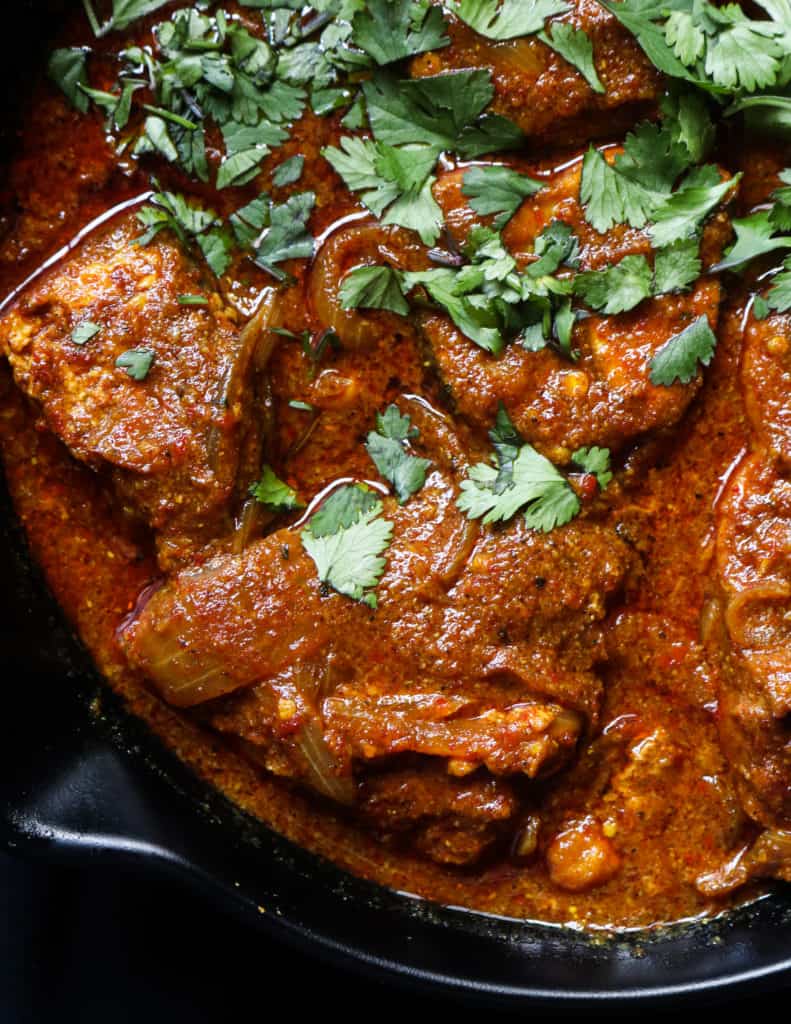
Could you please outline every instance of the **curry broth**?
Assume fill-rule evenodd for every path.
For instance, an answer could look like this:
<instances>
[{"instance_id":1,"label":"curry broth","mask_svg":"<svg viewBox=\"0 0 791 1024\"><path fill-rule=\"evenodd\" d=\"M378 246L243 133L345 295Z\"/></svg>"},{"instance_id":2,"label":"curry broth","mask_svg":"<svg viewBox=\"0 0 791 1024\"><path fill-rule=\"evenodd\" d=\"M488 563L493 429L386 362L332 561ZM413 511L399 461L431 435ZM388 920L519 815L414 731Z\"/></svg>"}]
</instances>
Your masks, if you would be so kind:
<instances>
[{"instance_id":1,"label":"curry broth","mask_svg":"<svg viewBox=\"0 0 791 1024\"><path fill-rule=\"evenodd\" d=\"M8 484L36 561L43 567L50 587L110 684L175 752L230 799L291 839L366 878L439 901L520 918L594 926L646 926L720 912L733 898L708 899L694 886L697 877L715 869L756 831L742 811L717 736L717 668L707 660L701 641L701 616L708 600L716 502L733 467L750 442L737 375L741 320L748 296L732 293L721 312L718 351L700 392L678 428L628 454L617 480L598 500L598 514L637 554L622 594L605 620L605 704L595 736L585 738L576 761L559 773L520 789L525 821L538 814L542 831L551 836L564 822L597 819L621 864L613 878L587 891L564 891L551 881L543 859L500 847L474 869L443 868L394 844L382 845L344 813L261 771L195 717L165 705L127 665L118 645L118 629L159 574L149 533L128 517L119 516L106 481L72 459L3 372L0 436ZM372 466L360 441L376 411L403 395L419 396L431 409L446 410L448 401L413 328L384 319L371 348L336 351L318 367L292 339L280 339L270 365L273 463L286 481L302 493L317 494L339 477L370 479ZM97 218L149 192L148 168L112 153L99 117L81 118L45 83L39 84L25 116L8 178L6 232L2 252L2 294L10 294ZM362 222L365 214L318 154L342 134L338 119L304 116L283 148L261 166L265 181L285 154L306 156L302 186L317 192L312 232L328 236L337 224ZM303 267L281 297L282 326L297 333L304 327ZM239 309L252 309L257 292L269 283L265 273L249 266L239 272L235 286ZM226 214L241 204L238 197L200 187L215 208ZM70 45L89 43L85 24L77 17L63 38ZM176 189L189 187L179 172L157 165L162 185ZM319 424L289 404L294 398L322 407ZM111 85L110 59L97 61L98 76ZM472 434L465 440L481 458L486 447ZM142 41L154 18L134 28Z\"/></svg>"}]
</instances>

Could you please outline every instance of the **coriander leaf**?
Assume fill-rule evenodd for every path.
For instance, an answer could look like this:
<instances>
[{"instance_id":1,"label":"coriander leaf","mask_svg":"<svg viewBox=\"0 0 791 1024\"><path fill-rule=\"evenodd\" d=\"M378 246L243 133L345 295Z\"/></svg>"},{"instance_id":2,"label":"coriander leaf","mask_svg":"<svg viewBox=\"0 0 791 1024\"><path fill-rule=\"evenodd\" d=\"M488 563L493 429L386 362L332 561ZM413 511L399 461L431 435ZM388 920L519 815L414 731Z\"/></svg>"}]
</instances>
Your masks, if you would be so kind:
<instances>
[{"instance_id":1,"label":"coriander leaf","mask_svg":"<svg viewBox=\"0 0 791 1024\"><path fill-rule=\"evenodd\" d=\"M137 245L146 246L163 230L172 230L184 245L196 244L216 276L223 276L231 262L230 252L232 245L231 238L215 212L188 200L178 193L161 192L156 194L137 212L137 219L146 230L136 241Z\"/></svg>"},{"instance_id":2,"label":"coriander leaf","mask_svg":"<svg viewBox=\"0 0 791 1024\"><path fill-rule=\"evenodd\" d=\"M221 163L217 173L216 186L218 190L233 186L241 186L250 182L256 177L261 163L269 151L267 147L263 147L256 149L246 150L225 158Z\"/></svg>"},{"instance_id":3,"label":"coriander leaf","mask_svg":"<svg viewBox=\"0 0 791 1024\"><path fill-rule=\"evenodd\" d=\"M433 195L432 187L436 179L429 174L436 162L436 151L427 146L404 146L399 148L354 137L344 137L341 141L341 148L329 147L322 153L352 190L362 192L361 199L369 209L387 225L394 224L417 231L426 245L435 242L441 229L442 213Z\"/></svg>"},{"instance_id":4,"label":"coriander leaf","mask_svg":"<svg viewBox=\"0 0 791 1024\"><path fill-rule=\"evenodd\" d=\"M542 29L546 19L567 12L571 6L562 0L476 0L462 0L452 9L459 18L480 34L494 40L504 40L537 33Z\"/></svg>"},{"instance_id":5,"label":"coriander leaf","mask_svg":"<svg viewBox=\"0 0 791 1024\"><path fill-rule=\"evenodd\" d=\"M87 67L87 56L90 51L86 48L64 48L55 50L51 55L48 66L48 73L53 82L59 87L78 111L85 114L89 108L89 99L85 92L80 86L88 86Z\"/></svg>"},{"instance_id":6,"label":"coriander leaf","mask_svg":"<svg viewBox=\"0 0 791 1024\"><path fill-rule=\"evenodd\" d=\"M604 94L606 90L598 76L594 60L591 40L584 30L575 28L567 23L553 22L551 37L548 31L538 32L538 38L562 57L570 64L577 69L595 93Z\"/></svg>"},{"instance_id":7,"label":"coriander leaf","mask_svg":"<svg viewBox=\"0 0 791 1024\"><path fill-rule=\"evenodd\" d=\"M378 308L388 310L405 316L409 311L409 306L402 293L397 272L388 266L364 266L353 269L344 277L338 293L340 304L342 309L365 308Z\"/></svg>"},{"instance_id":8,"label":"coriander leaf","mask_svg":"<svg viewBox=\"0 0 791 1024\"><path fill-rule=\"evenodd\" d=\"M512 478L508 486L498 493L495 488L498 476L497 470L485 464L478 464L470 468L468 479L462 482L458 506L471 519L483 517L483 523L506 521L523 509L527 526L540 532L547 532L570 521L579 512L580 502L570 485L553 464L526 442L520 449L513 463Z\"/></svg>"},{"instance_id":9,"label":"coriander leaf","mask_svg":"<svg viewBox=\"0 0 791 1024\"><path fill-rule=\"evenodd\" d=\"M431 464L429 460L410 455L405 449L405 445L419 433L411 424L410 416L402 416L395 405L390 405L383 414L377 414L377 431L369 432L365 447L380 474L393 485L400 504L404 504L409 497L423 487L426 477L426 473Z\"/></svg>"},{"instance_id":10,"label":"coriander leaf","mask_svg":"<svg viewBox=\"0 0 791 1024\"><path fill-rule=\"evenodd\" d=\"M650 361L650 380L653 385L671 386L676 380L687 385L698 373L698 365L708 366L713 358L717 340L706 315L702 314L691 324L679 333L665 342Z\"/></svg>"},{"instance_id":11,"label":"coriander leaf","mask_svg":"<svg viewBox=\"0 0 791 1024\"><path fill-rule=\"evenodd\" d=\"M434 147L438 153L446 149L454 149L461 132L476 120L490 103L494 95L490 70L479 70L449 72L429 77L399 81L381 72L363 86L370 122L376 140L390 146L419 143Z\"/></svg>"},{"instance_id":12,"label":"coriander leaf","mask_svg":"<svg viewBox=\"0 0 791 1024\"><path fill-rule=\"evenodd\" d=\"M622 259L619 263L602 270L589 271L578 274L574 280L574 291L588 307L609 315L623 313L635 307L652 293L652 271L645 256L631 255Z\"/></svg>"},{"instance_id":13,"label":"coriander leaf","mask_svg":"<svg viewBox=\"0 0 791 1024\"><path fill-rule=\"evenodd\" d=\"M135 145L134 155L139 156L151 153L158 153L168 161L172 163L179 163L179 152L171 136L167 122L161 117L152 115L145 119L143 130Z\"/></svg>"},{"instance_id":14,"label":"coriander leaf","mask_svg":"<svg viewBox=\"0 0 791 1024\"><path fill-rule=\"evenodd\" d=\"M723 181L714 165L708 165L694 169L676 191L657 205L652 214L654 224L649 229L649 234L655 247L663 247L680 238L688 237L696 232L705 218L722 200L740 178L740 174Z\"/></svg>"},{"instance_id":15,"label":"coriander leaf","mask_svg":"<svg viewBox=\"0 0 791 1024\"><path fill-rule=\"evenodd\" d=\"M604 490L612 480L613 474L610 468L610 449L594 446L592 447L583 447L574 452L572 456L572 462L586 473L596 476L600 489Z\"/></svg>"},{"instance_id":16,"label":"coriander leaf","mask_svg":"<svg viewBox=\"0 0 791 1024\"><path fill-rule=\"evenodd\" d=\"M196 237L196 242L209 267L218 278L226 272L232 261L232 255L233 241L231 235L225 227L216 227Z\"/></svg>"},{"instance_id":17,"label":"coriander leaf","mask_svg":"<svg viewBox=\"0 0 791 1024\"><path fill-rule=\"evenodd\" d=\"M624 143L624 151L615 157L614 166L619 174L640 185L652 193L662 195L670 193L678 177L692 162L688 148L680 138L677 125L671 118L666 118L660 125L645 121L637 125L633 131L627 134Z\"/></svg>"},{"instance_id":18,"label":"coriander leaf","mask_svg":"<svg viewBox=\"0 0 791 1024\"><path fill-rule=\"evenodd\" d=\"M770 309L769 303L767 301L763 296L757 295L755 298L752 305L752 311L753 317L757 320L763 320L769 315ZM789 300L791 300L791 292L789 295ZM791 283L791 277L788 282Z\"/></svg>"},{"instance_id":19,"label":"coriander leaf","mask_svg":"<svg viewBox=\"0 0 791 1024\"><path fill-rule=\"evenodd\" d=\"M532 277L540 277L553 274L563 265L576 268L578 264L579 242L571 227L563 221L554 220L537 236L534 246L534 252L538 259L527 266L526 273Z\"/></svg>"},{"instance_id":20,"label":"coriander leaf","mask_svg":"<svg viewBox=\"0 0 791 1024\"><path fill-rule=\"evenodd\" d=\"M778 176L785 186L772 192L773 205L770 213L770 219L774 227L778 230L791 230L791 169L783 169Z\"/></svg>"},{"instance_id":21,"label":"coriander leaf","mask_svg":"<svg viewBox=\"0 0 791 1024\"><path fill-rule=\"evenodd\" d=\"M688 288L701 274L702 264L698 250L699 246L696 237L678 240L657 251L655 256L653 294L658 295L679 292Z\"/></svg>"},{"instance_id":22,"label":"coriander leaf","mask_svg":"<svg viewBox=\"0 0 791 1024\"><path fill-rule=\"evenodd\" d=\"M484 216L493 214L497 215L493 223L494 230L501 230L520 207L524 199L538 192L542 187L542 183L505 166L490 165L470 168L463 176L462 193L470 200L469 205L476 212Z\"/></svg>"},{"instance_id":23,"label":"coriander leaf","mask_svg":"<svg viewBox=\"0 0 791 1024\"><path fill-rule=\"evenodd\" d=\"M270 205L269 218L269 226L264 229L256 244L254 258L256 265L280 278L284 277L283 272L273 270L275 264L292 259L308 258L313 254L314 239L307 229L307 224L315 203L315 195L312 191L294 195L280 205Z\"/></svg>"},{"instance_id":24,"label":"coriander leaf","mask_svg":"<svg viewBox=\"0 0 791 1024\"><path fill-rule=\"evenodd\" d=\"M263 466L261 479L250 487L249 493L260 503L275 511L288 511L298 509L303 507L295 490L279 479L270 466Z\"/></svg>"},{"instance_id":25,"label":"coriander leaf","mask_svg":"<svg viewBox=\"0 0 791 1024\"><path fill-rule=\"evenodd\" d=\"M71 337L72 342L77 345L84 345L97 335L103 328L92 321L84 321L76 326L72 332Z\"/></svg>"},{"instance_id":26,"label":"coriander leaf","mask_svg":"<svg viewBox=\"0 0 791 1024\"><path fill-rule=\"evenodd\" d=\"M676 55L672 46L668 43L663 26L658 25L654 22L661 19L664 11L671 7L670 3L661 6L644 0L619 0L613 3L606 0L598 0L602 5L615 16L636 38L640 46L657 69L667 75L699 84L699 80Z\"/></svg>"},{"instance_id":27,"label":"coriander leaf","mask_svg":"<svg viewBox=\"0 0 791 1024\"><path fill-rule=\"evenodd\" d=\"M350 136L340 139L340 148L328 147L323 150L322 154L342 178L350 190L362 192L361 201L380 219L384 211L399 195L400 189L396 181L383 177L376 168L382 151L375 141ZM429 150L430 165L426 171L427 175L435 163L436 157L434 151Z\"/></svg>"},{"instance_id":28,"label":"coriander leaf","mask_svg":"<svg viewBox=\"0 0 791 1024\"><path fill-rule=\"evenodd\" d=\"M302 545L315 564L320 581L342 594L376 607L376 596L369 591L377 585L387 564L383 555L392 540L393 524L380 517L383 507L381 502L371 494L373 501L362 508L358 500L352 519L348 514L355 501L346 502L346 514L343 521L336 519L335 529L331 532L326 529L327 515L317 524L327 503L308 523L301 535ZM342 490L366 492L357 486Z\"/></svg>"},{"instance_id":29,"label":"coriander leaf","mask_svg":"<svg viewBox=\"0 0 791 1024\"><path fill-rule=\"evenodd\" d=\"M432 300L445 309L461 332L482 348L494 354L501 352L505 344L505 340L501 332L499 318L483 296L466 296L463 290L468 287L468 280L446 268L439 268L434 270L405 273L403 277L403 288L406 293L416 286L423 286ZM483 281L483 272L479 272L479 281Z\"/></svg>"},{"instance_id":30,"label":"coriander leaf","mask_svg":"<svg viewBox=\"0 0 791 1024\"><path fill-rule=\"evenodd\" d=\"M368 54L381 66L430 50L441 48L450 44L445 32L446 25L440 9L420 0L368 0L363 9L357 11L352 21L352 42Z\"/></svg>"},{"instance_id":31,"label":"coriander leaf","mask_svg":"<svg viewBox=\"0 0 791 1024\"><path fill-rule=\"evenodd\" d=\"M114 29L124 29L134 21L147 15L166 5L171 0L113 0L113 7L111 24Z\"/></svg>"},{"instance_id":32,"label":"coriander leaf","mask_svg":"<svg viewBox=\"0 0 791 1024\"><path fill-rule=\"evenodd\" d=\"M688 152L690 162L697 163L704 159L714 140L715 128L708 109L705 94L673 82L669 91L660 101L660 106L663 116L663 127L667 127L674 141L681 143Z\"/></svg>"},{"instance_id":33,"label":"coriander leaf","mask_svg":"<svg viewBox=\"0 0 791 1024\"><path fill-rule=\"evenodd\" d=\"M772 286L766 294L766 304L768 308L783 313L791 309L791 261L787 260L784 263L784 270L776 275L772 281ZM758 312L754 310L756 317L761 310L758 306L759 295L753 305L758 308Z\"/></svg>"},{"instance_id":34,"label":"coriander leaf","mask_svg":"<svg viewBox=\"0 0 791 1024\"><path fill-rule=\"evenodd\" d=\"M296 155L282 162L276 169L272 176L272 182L275 187L284 187L294 183L299 180L303 172L305 159L303 155Z\"/></svg>"},{"instance_id":35,"label":"coriander leaf","mask_svg":"<svg viewBox=\"0 0 791 1024\"><path fill-rule=\"evenodd\" d=\"M747 217L733 220L732 225L736 234L736 241L721 260L711 269L716 272L726 269L739 270L752 259L778 249L791 247L791 236L774 236L774 228L769 211L760 211Z\"/></svg>"},{"instance_id":36,"label":"coriander leaf","mask_svg":"<svg viewBox=\"0 0 791 1024\"><path fill-rule=\"evenodd\" d=\"M374 491L364 486L355 484L341 487L334 491L322 504L320 508L310 520L311 533L317 538L331 535L354 524L360 517L375 511L382 504Z\"/></svg>"},{"instance_id":37,"label":"coriander leaf","mask_svg":"<svg viewBox=\"0 0 791 1024\"><path fill-rule=\"evenodd\" d=\"M146 347L138 347L124 352L117 358L115 366L125 370L129 377L136 381L143 381L149 373L155 357L154 351Z\"/></svg>"},{"instance_id":38,"label":"coriander leaf","mask_svg":"<svg viewBox=\"0 0 791 1024\"><path fill-rule=\"evenodd\" d=\"M594 147L590 146L583 160L580 191L580 199L584 206L586 219L598 232L603 233L620 223L627 223L636 228L642 228L647 222L656 202L655 194L641 185L618 173Z\"/></svg>"}]
</instances>

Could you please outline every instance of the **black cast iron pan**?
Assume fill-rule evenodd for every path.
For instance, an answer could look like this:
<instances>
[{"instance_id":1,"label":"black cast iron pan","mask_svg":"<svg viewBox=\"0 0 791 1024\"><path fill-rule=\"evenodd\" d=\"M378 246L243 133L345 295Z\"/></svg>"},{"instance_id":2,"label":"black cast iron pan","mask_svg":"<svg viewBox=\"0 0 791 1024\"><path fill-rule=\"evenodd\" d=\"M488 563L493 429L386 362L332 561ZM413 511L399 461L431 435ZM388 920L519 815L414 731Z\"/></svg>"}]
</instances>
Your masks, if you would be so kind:
<instances>
[{"instance_id":1,"label":"black cast iron pan","mask_svg":"<svg viewBox=\"0 0 791 1024\"><path fill-rule=\"evenodd\" d=\"M137 721L105 694L101 718L90 707L102 686L87 657L63 623L56 606L30 561L6 494L0 494L0 653L4 724L0 753L0 839L22 855L85 862L111 861L174 873L276 937L334 960L398 980L504 1006L550 1002L558 1009L629 1006L672 999L676 1002L734 995L741 990L791 981L791 899L781 891L719 921L677 927L655 937L644 933L603 941L568 930L499 919L441 907L361 881L297 847L244 815L195 777ZM42 10L53 6L28 0L3 11L7 38L25 42L7 47L0 73L4 103L1 123L8 143L24 83L37 65L30 48L44 45Z\"/></svg>"}]
</instances>

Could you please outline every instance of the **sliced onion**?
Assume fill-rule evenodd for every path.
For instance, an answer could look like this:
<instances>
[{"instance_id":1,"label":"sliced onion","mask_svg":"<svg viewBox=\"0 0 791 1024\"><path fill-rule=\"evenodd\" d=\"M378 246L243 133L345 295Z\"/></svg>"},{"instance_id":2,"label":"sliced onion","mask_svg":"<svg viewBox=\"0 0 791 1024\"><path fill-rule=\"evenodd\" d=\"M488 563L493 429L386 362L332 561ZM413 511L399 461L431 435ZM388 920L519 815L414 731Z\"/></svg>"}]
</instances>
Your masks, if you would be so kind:
<instances>
[{"instance_id":1,"label":"sliced onion","mask_svg":"<svg viewBox=\"0 0 791 1024\"><path fill-rule=\"evenodd\" d=\"M355 801L355 789L353 776L339 774L339 767L317 723L312 720L303 724L295 736L295 741L304 758L311 786L318 792L341 804L352 805Z\"/></svg>"},{"instance_id":2,"label":"sliced onion","mask_svg":"<svg viewBox=\"0 0 791 1024\"><path fill-rule=\"evenodd\" d=\"M762 648L768 646L774 646L786 639L788 631L787 625L781 638L769 635L772 631L771 626L754 621L756 614L761 612L761 606L777 604L779 602L788 602L791 597L791 585L781 581L767 581L747 588L735 595L729 602L725 612L725 621L730 636L734 643L743 648Z\"/></svg>"}]
</instances>

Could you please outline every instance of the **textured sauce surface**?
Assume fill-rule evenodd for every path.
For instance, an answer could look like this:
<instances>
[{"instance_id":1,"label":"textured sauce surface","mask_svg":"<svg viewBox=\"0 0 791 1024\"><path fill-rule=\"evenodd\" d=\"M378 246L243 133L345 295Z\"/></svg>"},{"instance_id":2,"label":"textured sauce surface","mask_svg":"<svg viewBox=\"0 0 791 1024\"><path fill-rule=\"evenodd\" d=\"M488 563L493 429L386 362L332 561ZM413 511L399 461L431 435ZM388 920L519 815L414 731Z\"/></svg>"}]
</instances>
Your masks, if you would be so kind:
<instances>
[{"instance_id":1,"label":"textured sauce surface","mask_svg":"<svg viewBox=\"0 0 791 1024\"><path fill-rule=\"evenodd\" d=\"M159 580L164 559L135 510L149 510L151 501L127 485L122 458L113 480L74 460L50 431L50 418L18 391L4 365L0 387L0 437L7 481L37 562L43 566L51 589L112 686L189 765L245 809L302 845L367 878L440 901L517 917L592 925L642 926L719 912L730 899L703 896L694 883L754 836L755 827L744 814L717 735L717 667L707 658L700 634L714 549L715 505L750 437L738 376L744 296L731 293L722 303L717 354L698 392L672 412L681 425L633 449L626 443L615 483L596 501L595 522L613 532L630 554L602 623L604 701L594 731L583 734L572 765L515 790L525 828L540 818L543 856L520 858L501 845L473 869L439 865L395 842L379 843L363 825L297 786L259 770L225 731L250 739L238 722L246 713L243 702L214 706L210 715L181 712L155 696L122 654L117 633L147 587ZM377 412L393 401L423 399L423 436L430 435L431 410L447 408L447 394L414 327L373 311L369 344L336 350L317 369L297 341L281 337L269 362L270 392L256 400L277 428L270 437L269 461L299 494L314 495L339 478L371 479L373 469L361 443ZM46 82L40 83L25 116L6 184L6 229L0 256L2 294L8 294L94 219L149 190L148 170L111 153L99 117L79 118ZM363 225L365 216L319 155L320 147L339 138L339 122L307 115L277 157L304 154L307 168L300 186L318 194L311 226L316 237L353 213ZM344 652L350 661L379 658L384 666L402 639L382 600L382 620L351 602L340 620L360 644ZM478 550L478 576L460 584L459 601L505 602L496 573L500 548ZM309 266L278 297L281 326L298 334L317 314L306 306ZM434 671L454 672L453 659L474 659L480 648L443 619L443 649L427 653ZM249 266L235 283L239 308L272 281ZM435 637L440 626L426 622L422 607L401 604L398 621ZM449 463L428 480L429 498L442 508L454 469ZM596 859L599 884L591 888L574 880L582 847ZM256 190L214 194L205 190L219 211L229 213ZM485 436L455 424L466 450L479 459L486 449ZM459 544L453 523L444 524L449 536L416 537L415 548ZM158 167L163 186L185 187L177 172ZM165 557L181 560L180 519ZM318 424L289 401L308 402L319 412ZM267 185L277 161L264 162L261 180ZM565 556L580 567L584 554L571 546ZM404 579L422 571L404 556ZM396 691L403 681L391 675L386 684ZM408 263L410 247L394 236ZM570 607L576 599L570 588L562 598ZM199 290L192 278L180 291ZM77 27L69 43L83 40ZM92 437L79 438L92 451ZM384 587L397 587L397 573Z\"/></svg>"}]
</instances>

